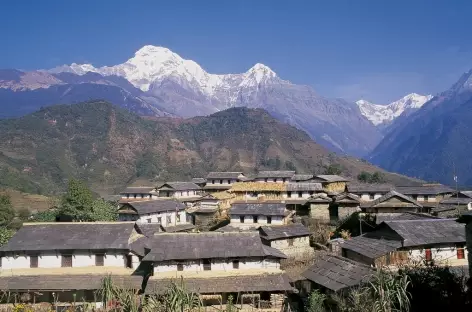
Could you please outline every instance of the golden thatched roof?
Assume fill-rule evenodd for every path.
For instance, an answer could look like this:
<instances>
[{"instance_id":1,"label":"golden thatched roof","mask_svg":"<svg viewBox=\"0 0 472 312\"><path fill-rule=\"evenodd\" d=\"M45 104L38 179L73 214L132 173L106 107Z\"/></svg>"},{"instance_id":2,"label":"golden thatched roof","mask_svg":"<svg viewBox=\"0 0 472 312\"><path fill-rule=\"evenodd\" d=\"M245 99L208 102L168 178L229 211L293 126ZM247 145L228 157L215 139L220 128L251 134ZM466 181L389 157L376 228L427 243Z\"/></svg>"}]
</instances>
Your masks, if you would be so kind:
<instances>
[{"instance_id":1,"label":"golden thatched roof","mask_svg":"<svg viewBox=\"0 0 472 312\"><path fill-rule=\"evenodd\" d=\"M266 182L263 183L259 182L238 182L233 184L229 192L255 192L259 191L274 192L285 192L286 190L286 186L284 183Z\"/></svg>"},{"instance_id":2,"label":"golden thatched roof","mask_svg":"<svg viewBox=\"0 0 472 312\"><path fill-rule=\"evenodd\" d=\"M231 199L231 198L235 197L235 195L230 193L227 191L219 191L221 192L216 192L211 194L213 197L219 200Z\"/></svg>"}]
</instances>

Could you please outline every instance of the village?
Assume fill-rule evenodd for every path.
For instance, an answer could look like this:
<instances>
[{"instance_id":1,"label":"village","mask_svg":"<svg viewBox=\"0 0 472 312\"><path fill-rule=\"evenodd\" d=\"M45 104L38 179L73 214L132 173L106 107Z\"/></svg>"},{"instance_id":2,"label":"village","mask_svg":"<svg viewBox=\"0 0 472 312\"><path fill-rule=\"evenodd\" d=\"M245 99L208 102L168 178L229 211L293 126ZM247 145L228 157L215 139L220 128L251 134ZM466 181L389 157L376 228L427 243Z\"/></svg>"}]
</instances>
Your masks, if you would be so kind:
<instances>
[{"instance_id":1,"label":"village","mask_svg":"<svg viewBox=\"0 0 472 312\"><path fill-rule=\"evenodd\" d=\"M120 193L117 208L118 222L73 222L25 223L1 250L0 289L19 294L29 294L29 300L36 302L89 302L100 308L102 304L94 295L108 276L119 287L134 290L143 296L163 292L173 283L183 281L188 291L198 294L204 306L210 309L226 305L230 301L240 310L281 311L289 298L307 296L313 291L340 294L363 283L378 269L395 270L404 265L426 266L432 264L460 269L469 276L469 261L468 248L472 248L472 191L458 191L440 184L426 184L418 186L402 186L358 183L338 175L299 174L294 171L261 171L251 177L241 172L211 172L205 177L197 177L189 181L168 182L152 187L129 186Z\"/></svg>"}]
</instances>

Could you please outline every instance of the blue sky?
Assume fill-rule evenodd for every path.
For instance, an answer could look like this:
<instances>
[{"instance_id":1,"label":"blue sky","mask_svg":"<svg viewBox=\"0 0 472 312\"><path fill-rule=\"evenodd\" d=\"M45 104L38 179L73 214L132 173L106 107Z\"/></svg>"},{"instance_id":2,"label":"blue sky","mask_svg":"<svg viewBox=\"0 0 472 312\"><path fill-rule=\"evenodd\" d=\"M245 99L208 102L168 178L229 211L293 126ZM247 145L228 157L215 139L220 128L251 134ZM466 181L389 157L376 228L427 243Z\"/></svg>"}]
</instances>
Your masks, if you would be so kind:
<instances>
[{"instance_id":1,"label":"blue sky","mask_svg":"<svg viewBox=\"0 0 472 312\"><path fill-rule=\"evenodd\" d=\"M165 46L187 59L193 59L209 72L216 73L243 72L258 62L268 65L282 78L296 83L312 85L319 94L331 97L342 97L352 100L362 98L379 103L387 103L411 92L436 93L449 87L461 74L472 67L472 44L469 21L472 10L472 1L398 0L332 0L328 1L266 0L217 1L212 0L132 1L109 0L81 1L43 0L39 1L3 0L0 15L0 28L2 32L2 46L0 50L0 68L17 68L26 70L48 68L63 64L88 62L98 66L122 63L132 56L135 51L145 44Z\"/></svg>"}]
</instances>

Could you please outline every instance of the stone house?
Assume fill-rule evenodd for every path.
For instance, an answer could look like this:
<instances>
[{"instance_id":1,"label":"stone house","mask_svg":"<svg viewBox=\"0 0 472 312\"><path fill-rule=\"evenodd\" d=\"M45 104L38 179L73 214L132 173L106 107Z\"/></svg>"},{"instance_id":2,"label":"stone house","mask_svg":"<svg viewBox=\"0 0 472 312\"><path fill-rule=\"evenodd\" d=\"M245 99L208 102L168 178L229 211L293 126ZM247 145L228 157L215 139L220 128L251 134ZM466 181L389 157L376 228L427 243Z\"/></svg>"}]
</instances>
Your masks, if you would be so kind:
<instances>
[{"instance_id":1,"label":"stone house","mask_svg":"<svg viewBox=\"0 0 472 312\"><path fill-rule=\"evenodd\" d=\"M424 205L431 204L437 204L442 200L451 196L455 191L449 187L439 184L425 184L420 186L399 186L395 187L396 191L405 195L412 198L418 202Z\"/></svg>"},{"instance_id":2,"label":"stone house","mask_svg":"<svg viewBox=\"0 0 472 312\"><path fill-rule=\"evenodd\" d=\"M348 179L338 175L318 175L310 182L317 182L321 183L324 190L328 193L340 193L345 191L347 182L349 182L349 180Z\"/></svg>"},{"instance_id":3,"label":"stone house","mask_svg":"<svg viewBox=\"0 0 472 312\"><path fill-rule=\"evenodd\" d=\"M205 306L218 306L226 304L229 296L233 295L233 303L242 308L273 309L280 309L285 298L285 294L294 290L290 284L289 279L280 268L280 260L287 257L278 250L263 244L257 232L236 232L228 233L206 232L198 233L161 234L153 237L147 244L149 250L142 263L150 263L153 268L153 274L148 281L145 293L150 294L163 292L172 281L183 277L188 290L199 293Z\"/></svg>"},{"instance_id":4,"label":"stone house","mask_svg":"<svg viewBox=\"0 0 472 312\"><path fill-rule=\"evenodd\" d=\"M345 219L349 217L354 213L361 211L360 206L360 198L354 194L346 193L341 193L341 194L334 196L332 204L333 216L336 221Z\"/></svg>"},{"instance_id":5,"label":"stone house","mask_svg":"<svg viewBox=\"0 0 472 312\"><path fill-rule=\"evenodd\" d=\"M309 207L309 214L310 218L323 222L328 222L335 219L336 215L334 211L330 209L332 201L333 201L331 197L329 197L325 194L316 194L307 200Z\"/></svg>"},{"instance_id":6,"label":"stone house","mask_svg":"<svg viewBox=\"0 0 472 312\"><path fill-rule=\"evenodd\" d=\"M168 182L161 186L157 190L159 197L174 198L197 198L201 197L202 193L201 187L194 183L190 182Z\"/></svg>"},{"instance_id":7,"label":"stone house","mask_svg":"<svg viewBox=\"0 0 472 312\"><path fill-rule=\"evenodd\" d=\"M326 194L323 189L321 183L303 182L296 183L290 183L286 184L286 194L281 195L285 198L292 199L307 199L317 193L321 193Z\"/></svg>"},{"instance_id":8,"label":"stone house","mask_svg":"<svg viewBox=\"0 0 472 312\"><path fill-rule=\"evenodd\" d=\"M290 182L292 181L292 177L295 175L295 171L259 171L257 175L254 180L256 182L266 182L285 183Z\"/></svg>"},{"instance_id":9,"label":"stone house","mask_svg":"<svg viewBox=\"0 0 472 312\"><path fill-rule=\"evenodd\" d=\"M331 223L348 218L352 214L360 211L360 199L355 195L348 193L343 193L330 197L324 193L320 193L313 196L308 199L308 203L310 206L310 212L309 214L311 218L325 223Z\"/></svg>"},{"instance_id":10,"label":"stone house","mask_svg":"<svg viewBox=\"0 0 472 312\"><path fill-rule=\"evenodd\" d=\"M219 200L211 194L207 194L199 199L199 200L194 208L188 211L192 218L192 223L196 226L204 227L210 225L219 215Z\"/></svg>"},{"instance_id":11,"label":"stone house","mask_svg":"<svg viewBox=\"0 0 472 312\"><path fill-rule=\"evenodd\" d=\"M346 192L356 195L360 198L361 201L372 201L381 197L393 190L395 186L387 184L376 184L354 183L349 183L346 187Z\"/></svg>"},{"instance_id":12,"label":"stone house","mask_svg":"<svg viewBox=\"0 0 472 312\"><path fill-rule=\"evenodd\" d=\"M286 208L285 203L277 202L251 202L236 202L232 204L229 212L230 214L230 224L232 227L249 228L256 226L269 224L272 225L282 225L287 223L287 221L291 214Z\"/></svg>"},{"instance_id":13,"label":"stone house","mask_svg":"<svg viewBox=\"0 0 472 312\"><path fill-rule=\"evenodd\" d=\"M310 256L313 256L313 249L310 245L310 230L301 223L293 223L288 225L260 226L258 230L263 243L269 246L277 249L281 251L289 257L294 258Z\"/></svg>"},{"instance_id":14,"label":"stone house","mask_svg":"<svg viewBox=\"0 0 472 312\"><path fill-rule=\"evenodd\" d=\"M155 187L127 187L121 192L120 193L122 199L130 200L137 199L154 199L158 197L158 194Z\"/></svg>"},{"instance_id":15,"label":"stone house","mask_svg":"<svg viewBox=\"0 0 472 312\"><path fill-rule=\"evenodd\" d=\"M386 221L377 226L374 231L344 241L341 246L343 256L353 260L377 267L386 266L395 266L405 264L422 264L426 262L433 262L438 265L463 266L467 264L465 228L452 219L419 219L417 220L408 220Z\"/></svg>"},{"instance_id":16,"label":"stone house","mask_svg":"<svg viewBox=\"0 0 472 312\"><path fill-rule=\"evenodd\" d=\"M472 277L472 212L470 211L466 211L468 212L463 213L460 218L457 219L458 222L461 223L465 224L466 244L467 254L469 273L469 277Z\"/></svg>"},{"instance_id":17,"label":"stone house","mask_svg":"<svg viewBox=\"0 0 472 312\"><path fill-rule=\"evenodd\" d=\"M301 274L304 278L298 288L302 296L308 296L313 290L318 290L322 293L333 294L333 293L342 294L351 289L368 282L372 275L375 274L375 270L369 266L352 260L347 258L332 254L324 253L315 258L314 264Z\"/></svg>"},{"instance_id":18,"label":"stone house","mask_svg":"<svg viewBox=\"0 0 472 312\"><path fill-rule=\"evenodd\" d=\"M97 222L93 223L81 222L73 223L25 223L11 239L0 249L2 273L0 275L0 289L7 290L13 293L28 293L35 298L30 301L39 302L52 302L58 299L62 302L83 301L94 302L94 291L100 288L102 279L112 273L115 284L140 290L142 278L136 270L144 253L143 237L134 230L134 222Z\"/></svg>"},{"instance_id":19,"label":"stone house","mask_svg":"<svg viewBox=\"0 0 472 312\"><path fill-rule=\"evenodd\" d=\"M210 172L206 178L206 185L202 188L206 191L211 193L220 191L229 190L234 183L248 180L242 172Z\"/></svg>"},{"instance_id":20,"label":"stone house","mask_svg":"<svg viewBox=\"0 0 472 312\"><path fill-rule=\"evenodd\" d=\"M450 196L439 201L439 207L444 208L453 208L453 210L457 210L460 213L464 213L464 212L472 210L472 191L458 191L460 192L455 192Z\"/></svg>"},{"instance_id":21,"label":"stone house","mask_svg":"<svg viewBox=\"0 0 472 312\"><path fill-rule=\"evenodd\" d=\"M191 223L190 217L188 218L185 210L186 206L182 203L173 199L157 199L159 200L154 200L124 203L118 211L118 219L121 221L134 221L138 223L157 223L165 227Z\"/></svg>"},{"instance_id":22,"label":"stone house","mask_svg":"<svg viewBox=\"0 0 472 312\"><path fill-rule=\"evenodd\" d=\"M393 213L416 212L423 212L423 205L419 203L413 199L407 196L396 191L390 191L390 192L372 201L361 203L361 209L363 212L375 214L386 213Z\"/></svg>"}]
</instances>

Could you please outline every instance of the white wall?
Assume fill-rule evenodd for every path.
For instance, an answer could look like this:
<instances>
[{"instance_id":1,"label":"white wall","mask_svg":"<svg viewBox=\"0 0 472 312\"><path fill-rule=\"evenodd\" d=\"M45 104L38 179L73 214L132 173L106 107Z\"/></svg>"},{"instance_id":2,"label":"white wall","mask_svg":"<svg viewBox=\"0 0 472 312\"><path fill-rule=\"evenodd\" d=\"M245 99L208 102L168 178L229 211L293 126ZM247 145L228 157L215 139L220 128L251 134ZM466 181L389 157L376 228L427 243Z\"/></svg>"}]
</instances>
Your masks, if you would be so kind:
<instances>
[{"instance_id":1,"label":"white wall","mask_svg":"<svg viewBox=\"0 0 472 312\"><path fill-rule=\"evenodd\" d=\"M136 198L150 198L157 197L157 195L156 194L152 194L152 195L148 193L135 193L137 194L132 193L129 193L125 194L121 194L123 199Z\"/></svg>"},{"instance_id":2,"label":"white wall","mask_svg":"<svg viewBox=\"0 0 472 312\"><path fill-rule=\"evenodd\" d=\"M284 199L285 198L294 199L303 198L305 199L310 197L315 194L320 194L319 192L315 192L303 191L301 193L301 198L299 192L295 191L291 191L293 192L290 192L291 195L289 196L289 192L283 194ZM326 193L321 193L321 194L325 194Z\"/></svg>"},{"instance_id":3,"label":"white wall","mask_svg":"<svg viewBox=\"0 0 472 312\"><path fill-rule=\"evenodd\" d=\"M431 251L432 259L436 261L457 260L457 248L454 246L442 246L444 247L430 248ZM425 255L426 251L422 248L413 248L409 250L409 259L415 261L421 261L425 260ZM464 259L468 259L467 249L464 246Z\"/></svg>"},{"instance_id":4,"label":"white wall","mask_svg":"<svg viewBox=\"0 0 472 312\"><path fill-rule=\"evenodd\" d=\"M159 197L172 197L179 198L192 197L196 197L200 195L197 190L189 190L187 191L159 191Z\"/></svg>"},{"instance_id":5,"label":"white wall","mask_svg":"<svg viewBox=\"0 0 472 312\"><path fill-rule=\"evenodd\" d=\"M209 179L206 184L206 186L211 185L230 185L238 181L235 179L230 179L224 178L226 179Z\"/></svg>"},{"instance_id":6,"label":"white wall","mask_svg":"<svg viewBox=\"0 0 472 312\"><path fill-rule=\"evenodd\" d=\"M370 196L371 193L364 193L360 195L360 199L364 201L369 201L374 200L383 196L383 195L378 193L374 193L374 196L372 200Z\"/></svg>"},{"instance_id":7,"label":"white wall","mask_svg":"<svg viewBox=\"0 0 472 312\"><path fill-rule=\"evenodd\" d=\"M235 271L253 269L280 269L280 259L247 258L245 259L239 259L239 269L234 269L232 259L211 259L211 271ZM173 261L154 262L154 273L165 272L177 272L177 263ZM187 260L186 261L182 261L184 265L184 269L183 272L197 272L204 271L203 266L203 260Z\"/></svg>"},{"instance_id":8,"label":"white wall","mask_svg":"<svg viewBox=\"0 0 472 312\"><path fill-rule=\"evenodd\" d=\"M38 268L60 268L62 263L62 257L61 253L52 251L46 251L38 254ZM22 254L17 257L11 256L2 257L2 269L9 269L30 268L30 256ZM86 267L95 266L95 258L96 254L93 252L77 251L73 254L72 261L72 267ZM104 262L104 267L125 267L124 256L128 253L121 252L110 251L105 253ZM136 268L139 263L139 258L133 254L133 267Z\"/></svg>"},{"instance_id":9,"label":"white wall","mask_svg":"<svg viewBox=\"0 0 472 312\"><path fill-rule=\"evenodd\" d=\"M267 182L266 179L264 178L256 178L255 181L256 182L266 183L264 182L270 183L268 182L275 183L273 182L280 183L286 183L291 182L291 178L285 178L285 182L283 178L267 178Z\"/></svg>"},{"instance_id":10,"label":"white wall","mask_svg":"<svg viewBox=\"0 0 472 312\"><path fill-rule=\"evenodd\" d=\"M241 223L240 219L240 215L231 215L230 222L231 226L238 226L242 227L249 226L253 226L259 224L264 225L268 224L267 221L267 217L265 216L258 216L257 223L254 223L253 218L253 216L251 215L244 216L244 223ZM271 225L283 225L283 217L281 216L272 216Z\"/></svg>"},{"instance_id":11,"label":"white wall","mask_svg":"<svg viewBox=\"0 0 472 312\"><path fill-rule=\"evenodd\" d=\"M170 226L189 223L185 210L182 210L177 213L180 215L180 221L177 221L176 218L177 215L175 211L158 213L147 214L145 215L140 215L138 220L136 221L139 223L159 223L159 217L161 220L160 224L165 227Z\"/></svg>"}]
</instances>

